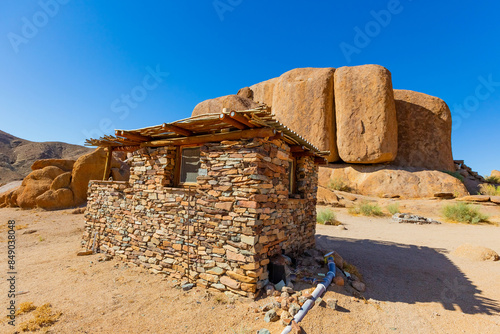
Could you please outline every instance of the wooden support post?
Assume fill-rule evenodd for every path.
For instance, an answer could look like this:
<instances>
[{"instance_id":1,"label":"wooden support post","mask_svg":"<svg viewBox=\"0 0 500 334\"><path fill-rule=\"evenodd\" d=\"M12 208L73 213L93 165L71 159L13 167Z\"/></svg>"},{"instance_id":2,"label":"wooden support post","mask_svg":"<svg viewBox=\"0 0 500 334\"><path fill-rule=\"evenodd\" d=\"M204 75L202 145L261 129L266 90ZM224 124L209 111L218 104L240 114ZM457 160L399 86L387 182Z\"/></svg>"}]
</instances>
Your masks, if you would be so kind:
<instances>
[{"instance_id":1,"label":"wooden support post","mask_svg":"<svg viewBox=\"0 0 500 334\"><path fill-rule=\"evenodd\" d=\"M106 181L108 178L110 173L111 167L112 156L113 148L111 147L106 147L105 149L107 154L106 155L106 160L104 173L103 177L103 181Z\"/></svg>"},{"instance_id":2,"label":"wooden support post","mask_svg":"<svg viewBox=\"0 0 500 334\"><path fill-rule=\"evenodd\" d=\"M142 147L176 146L185 145L190 145L201 144L211 142L217 142L225 140L235 140L244 139L261 138L272 137L276 134L276 130L269 128L257 128L253 129L213 134L202 135L190 137L182 138L158 140L147 142L141 144Z\"/></svg>"}]
</instances>

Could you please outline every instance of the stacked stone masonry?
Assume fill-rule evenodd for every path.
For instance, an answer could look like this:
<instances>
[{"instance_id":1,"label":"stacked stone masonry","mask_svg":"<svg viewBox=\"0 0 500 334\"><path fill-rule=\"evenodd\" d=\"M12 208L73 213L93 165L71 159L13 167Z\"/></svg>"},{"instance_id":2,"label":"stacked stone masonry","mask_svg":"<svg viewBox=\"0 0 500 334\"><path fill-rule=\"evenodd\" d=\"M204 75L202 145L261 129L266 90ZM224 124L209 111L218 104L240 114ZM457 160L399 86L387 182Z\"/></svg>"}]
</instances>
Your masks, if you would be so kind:
<instances>
[{"instance_id":1,"label":"stacked stone masonry","mask_svg":"<svg viewBox=\"0 0 500 334\"><path fill-rule=\"evenodd\" d=\"M177 151L175 147L146 148L134 152L131 162L130 182L92 181L89 185L88 203L85 216L86 226L82 243L89 243L97 232L97 246L99 250L146 268L155 273L161 273L180 278L187 277L201 286L253 298L258 290L268 283L268 265L270 257L281 252L293 256L308 248L313 247L315 242L317 170L313 157L296 157L296 194L289 194L289 174L292 158L289 146L281 140L255 139L250 140L230 141L201 145L199 177L196 184L189 188L174 188Z\"/></svg>"}]
</instances>

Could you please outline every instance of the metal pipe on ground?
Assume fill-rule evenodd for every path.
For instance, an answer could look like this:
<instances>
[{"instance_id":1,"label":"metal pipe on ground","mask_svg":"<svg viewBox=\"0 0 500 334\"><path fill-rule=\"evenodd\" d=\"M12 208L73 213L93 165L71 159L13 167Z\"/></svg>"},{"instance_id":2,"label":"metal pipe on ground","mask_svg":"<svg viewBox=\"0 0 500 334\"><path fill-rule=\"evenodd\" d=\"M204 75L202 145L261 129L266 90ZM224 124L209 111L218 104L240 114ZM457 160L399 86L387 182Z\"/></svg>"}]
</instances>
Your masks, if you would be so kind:
<instances>
[{"instance_id":1,"label":"metal pipe on ground","mask_svg":"<svg viewBox=\"0 0 500 334\"><path fill-rule=\"evenodd\" d=\"M315 302L317 298L322 296L326 291L327 288L331 283L336 274L336 269L333 257L331 256L327 258L328 264L328 268L329 270L325 278L322 282L318 284L316 288L313 292L311 298L304 303L299 311L294 317L288 326L285 327L281 334L287 334L291 332L292 328L291 324L293 320L297 323L303 320L308 311L313 307Z\"/></svg>"}]
</instances>

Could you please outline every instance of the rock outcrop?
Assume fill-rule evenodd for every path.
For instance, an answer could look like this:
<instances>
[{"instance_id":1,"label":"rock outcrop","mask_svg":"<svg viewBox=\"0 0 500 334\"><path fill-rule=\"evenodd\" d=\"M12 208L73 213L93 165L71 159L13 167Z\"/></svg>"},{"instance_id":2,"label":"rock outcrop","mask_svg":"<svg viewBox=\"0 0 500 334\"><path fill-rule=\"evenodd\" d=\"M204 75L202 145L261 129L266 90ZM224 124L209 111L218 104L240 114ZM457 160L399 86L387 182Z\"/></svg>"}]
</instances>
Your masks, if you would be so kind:
<instances>
[{"instance_id":1,"label":"rock outcrop","mask_svg":"<svg viewBox=\"0 0 500 334\"><path fill-rule=\"evenodd\" d=\"M94 151L83 156L76 160L46 159L33 163L32 167L33 171L24 179L19 187L8 191L0 195L0 207L12 206L14 207L18 206L24 209L31 209L37 207L49 210L68 208L80 205L86 202L88 183L91 180L101 180L103 176L104 172L106 157L106 153L103 148L99 148ZM114 157L111 164L111 174L114 180L121 181L127 181L130 175L129 166L124 162Z\"/></svg>"},{"instance_id":2,"label":"rock outcrop","mask_svg":"<svg viewBox=\"0 0 500 334\"><path fill-rule=\"evenodd\" d=\"M253 100L258 103L266 104L267 106L272 107L274 90L275 85L279 78L273 78L266 81L255 84L249 87L252 91L253 95Z\"/></svg>"},{"instance_id":3,"label":"rock outcrop","mask_svg":"<svg viewBox=\"0 0 500 334\"><path fill-rule=\"evenodd\" d=\"M494 170L492 171L490 176L498 178L500 178L500 171L496 170Z\"/></svg>"},{"instance_id":4,"label":"rock outcrop","mask_svg":"<svg viewBox=\"0 0 500 334\"><path fill-rule=\"evenodd\" d=\"M223 108L228 108L234 110L246 110L254 108L258 106L258 104L252 100L248 98L238 95L230 95L221 97L204 101L198 104L194 109L191 116L214 113L218 114L221 113Z\"/></svg>"},{"instance_id":5,"label":"rock outcrop","mask_svg":"<svg viewBox=\"0 0 500 334\"><path fill-rule=\"evenodd\" d=\"M473 261L498 261L500 258L498 254L494 250L481 246L465 243L456 248L451 254L455 256L466 258Z\"/></svg>"},{"instance_id":6,"label":"rock outcrop","mask_svg":"<svg viewBox=\"0 0 500 334\"><path fill-rule=\"evenodd\" d=\"M428 169L455 171L455 165L453 160L451 142L452 121L450 109L444 101L436 97L421 93L405 90L394 90L394 96L397 116L398 130L398 150L396 159L393 164L400 166L405 166L420 167Z\"/></svg>"},{"instance_id":7,"label":"rock outcrop","mask_svg":"<svg viewBox=\"0 0 500 334\"><path fill-rule=\"evenodd\" d=\"M94 151L79 158L75 163L72 172L70 188L73 192L74 196L75 205L80 205L86 202L87 196L88 184L90 180L102 180L105 168L106 152L104 148L100 147ZM120 169L122 165L119 160L113 157L111 164L111 168L116 168Z\"/></svg>"},{"instance_id":8,"label":"rock outcrop","mask_svg":"<svg viewBox=\"0 0 500 334\"><path fill-rule=\"evenodd\" d=\"M331 180L341 180L350 188L358 194L391 198L395 197L406 198L420 198L433 197L438 193L450 193L457 197L468 196L467 190L462 182L456 178L448 174L439 171L427 170L417 168L382 165L361 165L331 164L326 167L320 167L319 172L319 185L327 188Z\"/></svg>"},{"instance_id":9,"label":"rock outcrop","mask_svg":"<svg viewBox=\"0 0 500 334\"><path fill-rule=\"evenodd\" d=\"M273 95L272 110L278 120L292 129L300 135L306 138L309 142L323 151L330 151L330 155L327 158L329 162L337 161L339 157L336 146L335 116L333 87L335 68L298 68L285 73L278 78L275 82L273 90ZM312 134L322 134L320 135L310 135Z\"/></svg>"},{"instance_id":10,"label":"rock outcrop","mask_svg":"<svg viewBox=\"0 0 500 334\"><path fill-rule=\"evenodd\" d=\"M48 166L54 166L59 168L66 172L71 171L75 162L75 160L63 159L41 159L43 160L38 160L34 162L31 166L31 170L35 170L44 168Z\"/></svg>"},{"instance_id":11,"label":"rock outcrop","mask_svg":"<svg viewBox=\"0 0 500 334\"><path fill-rule=\"evenodd\" d=\"M17 204L20 208L29 209L36 207L36 198L49 190L52 183L55 178L65 172L57 166L47 166L43 168L35 170L26 177L19 188L15 191L17 195Z\"/></svg>"},{"instance_id":12,"label":"rock outcrop","mask_svg":"<svg viewBox=\"0 0 500 334\"><path fill-rule=\"evenodd\" d=\"M337 143L339 155L344 162L370 164L390 162L396 158L398 147L398 127L390 72L382 66L376 65L362 65L364 66L344 67L338 68L335 73L335 107L337 131Z\"/></svg>"}]
</instances>

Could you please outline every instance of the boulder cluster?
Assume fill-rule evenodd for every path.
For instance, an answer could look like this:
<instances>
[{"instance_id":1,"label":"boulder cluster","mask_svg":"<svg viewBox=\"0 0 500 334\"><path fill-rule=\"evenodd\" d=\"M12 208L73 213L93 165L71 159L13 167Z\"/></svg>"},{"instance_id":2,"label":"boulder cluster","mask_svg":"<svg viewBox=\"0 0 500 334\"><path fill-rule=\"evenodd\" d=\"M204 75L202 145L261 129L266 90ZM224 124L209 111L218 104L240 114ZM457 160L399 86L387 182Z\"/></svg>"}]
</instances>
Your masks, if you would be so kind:
<instances>
[{"instance_id":1,"label":"boulder cluster","mask_svg":"<svg viewBox=\"0 0 500 334\"><path fill-rule=\"evenodd\" d=\"M106 157L106 153L103 148L99 148L94 151L84 155L76 160L54 159L46 159L35 161L31 167L32 171L22 182L21 186L13 190L0 194L0 207L19 207L23 209L31 209L36 207L48 210L60 209L74 207L86 203L87 199L87 192L89 180L101 180L103 177ZM127 164L114 156L111 163L111 175L114 180L122 181L128 180L129 174L129 168Z\"/></svg>"},{"instance_id":2,"label":"boulder cluster","mask_svg":"<svg viewBox=\"0 0 500 334\"><path fill-rule=\"evenodd\" d=\"M238 110L253 108L259 104L265 104L270 107L278 120L309 140L313 144L322 150L331 151L327 161L357 164L377 164L381 163L407 167L419 167L427 169L454 171L455 167L453 160L451 146L451 113L445 102L438 98L425 94L407 90L393 90L391 74L385 67L377 65L364 65L360 66L335 68L300 68L289 71L278 77L242 89L236 94L205 101L196 106L192 116L207 113L220 113L223 107Z\"/></svg>"}]
</instances>

